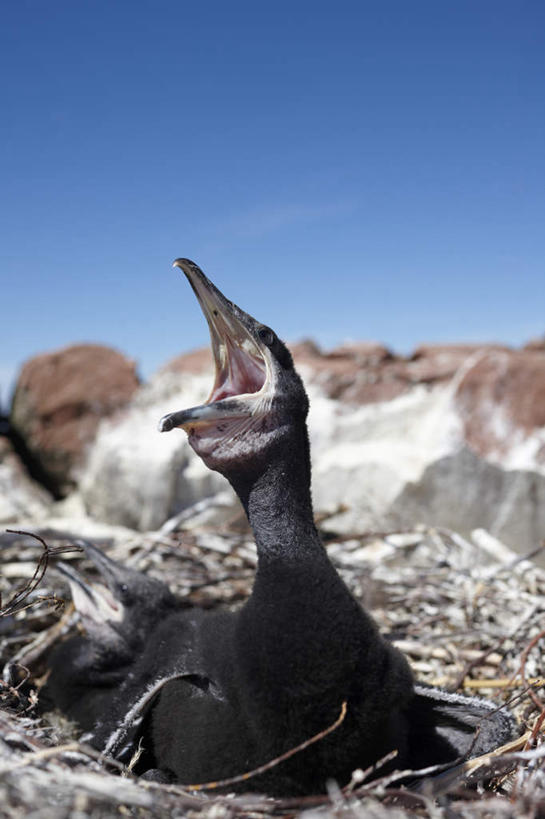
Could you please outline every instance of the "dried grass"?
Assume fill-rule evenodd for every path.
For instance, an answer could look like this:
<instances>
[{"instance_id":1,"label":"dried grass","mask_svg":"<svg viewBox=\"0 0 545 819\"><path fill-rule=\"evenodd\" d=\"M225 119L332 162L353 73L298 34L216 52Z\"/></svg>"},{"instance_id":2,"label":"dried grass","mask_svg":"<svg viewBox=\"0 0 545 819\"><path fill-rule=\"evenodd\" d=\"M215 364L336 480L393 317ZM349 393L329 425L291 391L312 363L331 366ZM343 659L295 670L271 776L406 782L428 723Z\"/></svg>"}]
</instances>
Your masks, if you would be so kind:
<instances>
[{"instance_id":1,"label":"dried grass","mask_svg":"<svg viewBox=\"0 0 545 819\"><path fill-rule=\"evenodd\" d=\"M0 815L14 819L21 817L96 819L113 815L223 819L231 817L290 816L383 817L535 817L545 814L545 745L543 741L545 690L542 658L545 641L545 572L526 559L518 558L483 531L471 542L447 530L424 529L408 533L355 534L348 539L327 535L327 550L352 591L370 608L382 628L408 656L419 680L456 690L487 696L502 706L506 701L517 717L523 739L493 755L445 771L433 770L415 779L410 790L394 774L368 782L370 772L355 772L351 783L342 790L332 782L326 796L279 800L257 795L231 796L189 793L181 788L136 780L130 772L77 741L77 730L58 715L37 716L43 659L52 644L74 626L75 619L64 582L53 570L52 551L71 546L75 537L42 531L45 547L24 533L0 535L3 562L0 589L4 606L0 620L0 650L4 671L0 716ZM221 529L191 529L187 514L177 530L173 523L154 533L135 535L130 542L104 544L113 558L167 580L176 592L193 604L208 607L237 603L248 596L257 559L249 534L235 521ZM46 562L40 584L35 584L36 570ZM78 554L64 553L63 560L82 560Z\"/></svg>"}]
</instances>

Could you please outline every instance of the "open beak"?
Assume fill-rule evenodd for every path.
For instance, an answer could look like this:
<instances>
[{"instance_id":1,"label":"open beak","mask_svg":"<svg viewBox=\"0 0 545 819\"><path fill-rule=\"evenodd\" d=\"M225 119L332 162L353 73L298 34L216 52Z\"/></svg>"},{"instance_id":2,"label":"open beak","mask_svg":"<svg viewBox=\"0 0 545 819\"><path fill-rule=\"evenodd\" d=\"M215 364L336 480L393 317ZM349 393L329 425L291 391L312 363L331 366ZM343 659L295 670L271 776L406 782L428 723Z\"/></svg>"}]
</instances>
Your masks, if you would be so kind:
<instances>
[{"instance_id":1,"label":"open beak","mask_svg":"<svg viewBox=\"0 0 545 819\"><path fill-rule=\"evenodd\" d=\"M126 574L130 571L105 555L99 548L89 541L80 538L74 541L74 544L83 549L85 555L93 564L97 569L111 591L115 588L115 584L121 585L126 579Z\"/></svg>"},{"instance_id":2,"label":"open beak","mask_svg":"<svg viewBox=\"0 0 545 819\"><path fill-rule=\"evenodd\" d=\"M104 582L88 582L74 569L66 563L59 562L56 566L61 574L65 576L69 584L75 608L83 618L97 623L112 622L119 622L123 620L125 610L121 601L117 599L114 592L116 585L120 585L126 580L124 576L127 570L106 556L98 547L86 540L78 539L74 544L83 549L86 557L91 561L98 570Z\"/></svg>"},{"instance_id":3,"label":"open beak","mask_svg":"<svg viewBox=\"0 0 545 819\"><path fill-rule=\"evenodd\" d=\"M173 263L184 272L197 298L208 323L216 371L214 385L207 401L202 405L168 414L159 421L159 431L163 432L179 427L186 429L231 418L250 416L260 403L257 399L265 393L271 380L271 370L265 348L260 345L252 331L256 324L255 320L227 299L204 274L196 264L186 259L178 259Z\"/></svg>"},{"instance_id":4,"label":"open beak","mask_svg":"<svg viewBox=\"0 0 545 819\"><path fill-rule=\"evenodd\" d=\"M101 625L113 622L120 622L124 616L124 607L113 595L104 584L87 582L78 572L66 563L58 562L55 567L65 577L68 582L76 610L85 621Z\"/></svg>"}]
</instances>

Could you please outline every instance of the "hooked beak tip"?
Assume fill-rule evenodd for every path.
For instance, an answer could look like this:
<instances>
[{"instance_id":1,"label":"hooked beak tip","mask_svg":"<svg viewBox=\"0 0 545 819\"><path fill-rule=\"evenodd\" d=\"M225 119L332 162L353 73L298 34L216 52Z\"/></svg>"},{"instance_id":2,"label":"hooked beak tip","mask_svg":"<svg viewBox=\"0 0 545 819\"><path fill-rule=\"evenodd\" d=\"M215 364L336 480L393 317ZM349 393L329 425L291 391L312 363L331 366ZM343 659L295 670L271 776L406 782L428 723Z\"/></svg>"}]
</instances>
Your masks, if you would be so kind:
<instances>
[{"instance_id":1,"label":"hooked beak tip","mask_svg":"<svg viewBox=\"0 0 545 819\"><path fill-rule=\"evenodd\" d=\"M165 432L171 431L174 427L172 420L167 416L163 416L158 423L158 431L162 433Z\"/></svg>"},{"instance_id":2,"label":"hooked beak tip","mask_svg":"<svg viewBox=\"0 0 545 819\"><path fill-rule=\"evenodd\" d=\"M172 267L177 267L181 269L187 276L188 270L195 269L199 270L198 266L193 262L189 259L185 258L177 258L173 263Z\"/></svg>"}]
</instances>

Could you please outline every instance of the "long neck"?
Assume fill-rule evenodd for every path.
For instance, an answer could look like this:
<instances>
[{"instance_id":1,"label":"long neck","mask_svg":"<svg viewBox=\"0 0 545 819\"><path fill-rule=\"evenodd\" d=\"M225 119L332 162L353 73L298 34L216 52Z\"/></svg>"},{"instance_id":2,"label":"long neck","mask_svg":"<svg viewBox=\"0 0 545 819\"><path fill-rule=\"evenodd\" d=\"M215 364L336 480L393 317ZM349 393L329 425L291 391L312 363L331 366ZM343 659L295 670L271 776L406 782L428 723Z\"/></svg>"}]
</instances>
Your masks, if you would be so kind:
<instances>
[{"instance_id":1,"label":"long neck","mask_svg":"<svg viewBox=\"0 0 545 819\"><path fill-rule=\"evenodd\" d=\"M259 568L270 562L275 563L280 559L289 564L316 559L325 554L314 523L310 485L310 463L308 439L306 429L291 429L276 449L268 455L261 468L252 473L229 477L244 507L255 536L258 553Z\"/></svg>"},{"instance_id":2,"label":"long neck","mask_svg":"<svg viewBox=\"0 0 545 819\"><path fill-rule=\"evenodd\" d=\"M237 626L240 667L254 698L270 701L276 707L281 700L307 695L311 691L332 691L336 705L339 694L336 688L338 682L348 677L359 660L363 633L374 634L374 628L337 573L320 541L314 522L310 490L310 464L306 432L303 428L304 435L291 435L275 453L269 453L266 463L253 478L228 476L245 508L255 536L258 553L258 567L251 596L240 611Z\"/></svg>"}]
</instances>

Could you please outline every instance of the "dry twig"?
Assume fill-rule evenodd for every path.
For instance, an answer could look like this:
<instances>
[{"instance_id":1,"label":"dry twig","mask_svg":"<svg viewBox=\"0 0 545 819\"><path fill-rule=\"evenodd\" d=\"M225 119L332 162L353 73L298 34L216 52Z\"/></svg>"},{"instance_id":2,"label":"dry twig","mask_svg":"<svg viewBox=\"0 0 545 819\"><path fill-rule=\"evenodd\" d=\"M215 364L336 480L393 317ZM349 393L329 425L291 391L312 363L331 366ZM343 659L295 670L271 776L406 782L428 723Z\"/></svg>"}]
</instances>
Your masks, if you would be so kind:
<instances>
[{"instance_id":1,"label":"dry twig","mask_svg":"<svg viewBox=\"0 0 545 819\"><path fill-rule=\"evenodd\" d=\"M39 586L43 579L48 566L49 559L51 555L56 555L74 551L83 551L80 547L75 546L51 548L41 536L27 531L7 529L7 533L30 537L38 541L42 544L43 550L35 569L34 573L28 582L21 588L16 591L5 605L0 607L0 617L16 614L24 608L23 603L35 589Z\"/></svg>"}]
</instances>

